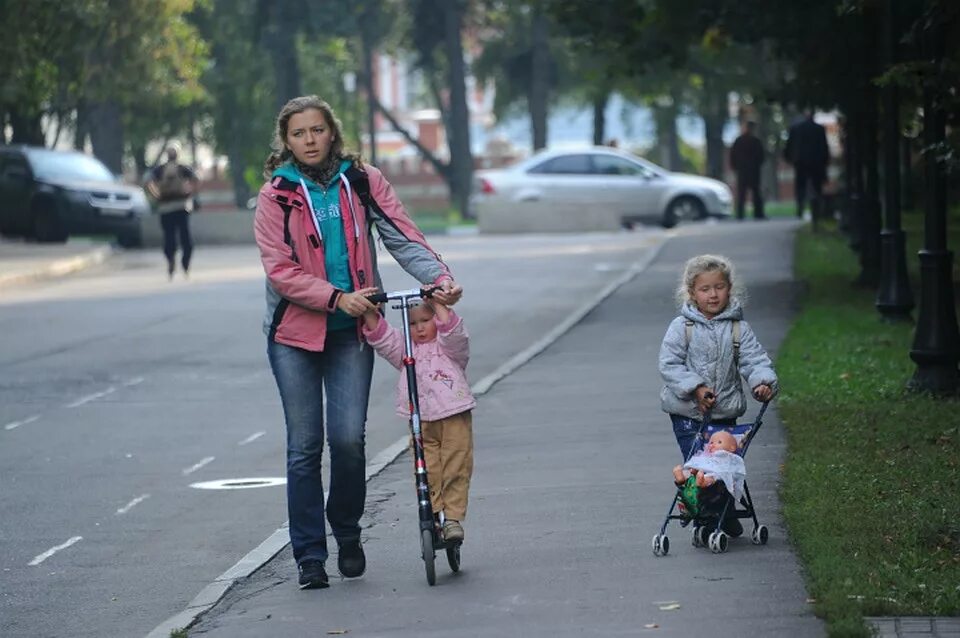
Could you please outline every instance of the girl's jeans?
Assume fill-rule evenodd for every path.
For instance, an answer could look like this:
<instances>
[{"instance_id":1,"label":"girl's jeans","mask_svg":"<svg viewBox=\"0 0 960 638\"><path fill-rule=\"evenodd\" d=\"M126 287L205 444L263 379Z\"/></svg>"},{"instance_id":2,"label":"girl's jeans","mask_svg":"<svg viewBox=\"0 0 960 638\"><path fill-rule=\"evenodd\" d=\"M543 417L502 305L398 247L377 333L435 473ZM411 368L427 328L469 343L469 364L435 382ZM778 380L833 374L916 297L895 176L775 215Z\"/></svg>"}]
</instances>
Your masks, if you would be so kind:
<instances>
[{"instance_id":1,"label":"girl's jeans","mask_svg":"<svg viewBox=\"0 0 960 638\"><path fill-rule=\"evenodd\" d=\"M324 515L324 492L321 473L321 460L324 438L324 397L327 403L326 416L327 436L330 447L330 484L326 515L337 542L360 539L359 521L364 509L366 489L365 472L365 425L374 358L372 348L360 343L353 329L328 332L323 352L313 352L268 341L268 358L279 389L287 430L287 493L290 536L294 557L298 564L307 559L325 561L328 556Z\"/></svg>"}]
</instances>

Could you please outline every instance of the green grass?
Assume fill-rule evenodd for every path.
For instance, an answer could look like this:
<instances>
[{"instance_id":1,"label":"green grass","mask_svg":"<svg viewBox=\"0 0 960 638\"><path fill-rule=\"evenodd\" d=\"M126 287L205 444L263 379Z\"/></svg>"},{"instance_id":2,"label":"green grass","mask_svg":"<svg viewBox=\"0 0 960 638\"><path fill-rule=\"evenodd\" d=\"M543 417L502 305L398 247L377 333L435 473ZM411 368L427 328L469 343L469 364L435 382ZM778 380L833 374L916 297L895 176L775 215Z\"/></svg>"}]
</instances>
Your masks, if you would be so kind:
<instances>
[{"instance_id":1,"label":"green grass","mask_svg":"<svg viewBox=\"0 0 960 638\"><path fill-rule=\"evenodd\" d=\"M783 390L778 404L788 432L788 453L784 469L783 508L791 536L807 572L808 586L817 614L826 619L830 636L870 636L861 619L865 615L960 615L960 401L913 394L905 386L916 368L909 355L913 334L913 325L883 323L874 307L875 291L851 286L860 268L855 255L827 223L816 237L805 227L797 237L796 276L807 284L803 308L782 347L777 363ZM917 259L908 257L911 271Z\"/></svg>"}]
</instances>

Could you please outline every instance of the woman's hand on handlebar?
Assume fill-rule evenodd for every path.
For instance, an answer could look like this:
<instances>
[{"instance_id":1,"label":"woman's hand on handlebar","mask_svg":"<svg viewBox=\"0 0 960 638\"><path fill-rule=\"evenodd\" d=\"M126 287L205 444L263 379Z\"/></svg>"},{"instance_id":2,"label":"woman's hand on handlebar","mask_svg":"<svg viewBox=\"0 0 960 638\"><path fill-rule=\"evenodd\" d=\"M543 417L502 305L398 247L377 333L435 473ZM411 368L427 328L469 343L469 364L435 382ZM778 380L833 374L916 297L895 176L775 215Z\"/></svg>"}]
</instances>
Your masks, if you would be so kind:
<instances>
[{"instance_id":1,"label":"woman's hand on handlebar","mask_svg":"<svg viewBox=\"0 0 960 638\"><path fill-rule=\"evenodd\" d=\"M432 298L446 306L452 306L459 301L462 296L463 288L451 279L446 279L433 291Z\"/></svg>"},{"instance_id":2,"label":"woman's hand on handlebar","mask_svg":"<svg viewBox=\"0 0 960 638\"><path fill-rule=\"evenodd\" d=\"M376 305L371 302L367 297L379 291L377 287L370 287L347 293L342 293L337 300L337 307L352 317L359 317L365 312L376 309Z\"/></svg>"}]
</instances>

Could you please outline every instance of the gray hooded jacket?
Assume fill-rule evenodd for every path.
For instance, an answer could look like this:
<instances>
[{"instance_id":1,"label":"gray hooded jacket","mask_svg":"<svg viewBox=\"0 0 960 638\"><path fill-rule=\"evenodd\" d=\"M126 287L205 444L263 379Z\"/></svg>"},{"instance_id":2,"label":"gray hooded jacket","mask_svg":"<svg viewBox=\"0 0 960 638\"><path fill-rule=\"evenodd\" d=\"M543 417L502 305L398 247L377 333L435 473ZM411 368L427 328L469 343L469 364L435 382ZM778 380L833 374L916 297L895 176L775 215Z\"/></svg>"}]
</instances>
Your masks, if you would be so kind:
<instances>
[{"instance_id":1,"label":"gray hooded jacket","mask_svg":"<svg viewBox=\"0 0 960 638\"><path fill-rule=\"evenodd\" d=\"M662 409L668 413L699 420L702 416L697 407L693 392L699 385L705 385L715 390L717 401L710 415L714 418L739 418L746 410L746 400L739 375L746 379L750 389L764 383L778 391L778 382L770 359L747 322L742 320L743 313L739 302L732 301L722 313L709 320L691 303L684 304L680 316L674 319L669 326L662 342L659 357L659 369L665 384L661 391ZM740 335L739 372L734 368L733 321L740 321ZM693 322L689 345L687 341L685 324L688 320Z\"/></svg>"}]
</instances>

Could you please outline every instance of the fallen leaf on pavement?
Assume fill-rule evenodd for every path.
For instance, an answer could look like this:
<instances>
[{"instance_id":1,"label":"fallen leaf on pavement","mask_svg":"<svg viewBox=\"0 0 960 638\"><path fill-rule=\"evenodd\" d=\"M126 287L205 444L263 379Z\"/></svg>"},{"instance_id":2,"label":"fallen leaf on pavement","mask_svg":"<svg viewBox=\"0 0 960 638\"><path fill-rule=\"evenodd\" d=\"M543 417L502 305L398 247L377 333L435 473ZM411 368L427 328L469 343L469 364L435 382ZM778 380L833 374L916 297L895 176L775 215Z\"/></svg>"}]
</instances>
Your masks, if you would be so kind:
<instances>
[{"instance_id":1,"label":"fallen leaf on pavement","mask_svg":"<svg viewBox=\"0 0 960 638\"><path fill-rule=\"evenodd\" d=\"M655 623L651 623L644 625L645 628L650 629L655 629L659 627L659 625Z\"/></svg>"},{"instance_id":2,"label":"fallen leaf on pavement","mask_svg":"<svg viewBox=\"0 0 960 638\"><path fill-rule=\"evenodd\" d=\"M667 611L680 609L681 605L678 603L670 603L672 604L661 605L659 608L660 610Z\"/></svg>"}]
</instances>

